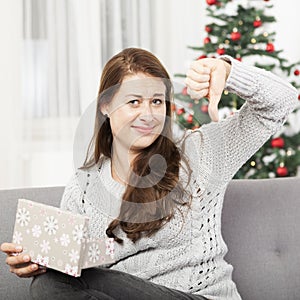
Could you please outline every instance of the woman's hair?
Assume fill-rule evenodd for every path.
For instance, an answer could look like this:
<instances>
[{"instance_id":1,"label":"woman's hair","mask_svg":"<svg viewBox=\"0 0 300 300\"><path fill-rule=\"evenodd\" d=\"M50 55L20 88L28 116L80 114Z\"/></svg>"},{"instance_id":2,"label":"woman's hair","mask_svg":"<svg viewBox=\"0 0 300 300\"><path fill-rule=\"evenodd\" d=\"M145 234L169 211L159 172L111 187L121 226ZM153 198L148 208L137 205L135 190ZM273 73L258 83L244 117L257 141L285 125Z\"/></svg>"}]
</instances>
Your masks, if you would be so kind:
<instances>
[{"instance_id":1,"label":"woman's hair","mask_svg":"<svg viewBox=\"0 0 300 300\"><path fill-rule=\"evenodd\" d=\"M171 219L174 214L174 209L178 203L187 204L182 202L184 190L179 180L179 169L181 164L182 156L172 137L171 110L171 104L173 89L168 73L158 59L148 51L137 48L127 48L114 56L108 61L103 70L99 88L94 132L82 170L99 164L103 158L107 157L111 159L113 137L108 116L102 115L101 108L105 104L109 103L116 92L116 86L120 86L125 76L140 73L154 77L161 78L166 87L166 114L165 123L162 132L153 143L139 152L131 164L131 174L129 178L129 182L123 195L123 199L118 217L110 223L106 231L107 237L112 237L119 243L123 243L122 239L118 238L113 232L119 225L122 229L133 242L141 238L143 234L150 236L160 229L163 225ZM160 155L165 159L166 169L161 168L160 160L156 158Z\"/></svg>"}]
</instances>

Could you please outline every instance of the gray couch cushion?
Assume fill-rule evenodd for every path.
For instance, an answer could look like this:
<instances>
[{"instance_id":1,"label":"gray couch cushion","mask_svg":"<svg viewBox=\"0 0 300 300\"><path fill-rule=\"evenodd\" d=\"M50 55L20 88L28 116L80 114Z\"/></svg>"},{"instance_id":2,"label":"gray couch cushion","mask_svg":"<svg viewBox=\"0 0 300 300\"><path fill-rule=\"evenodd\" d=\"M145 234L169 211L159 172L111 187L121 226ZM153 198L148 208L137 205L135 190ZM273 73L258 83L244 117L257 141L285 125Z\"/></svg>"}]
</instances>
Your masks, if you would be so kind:
<instances>
[{"instance_id":1,"label":"gray couch cushion","mask_svg":"<svg viewBox=\"0 0 300 300\"><path fill-rule=\"evenodd\" d=\"M275 300L300 299L300 178L279 178L263 180L244 180L231 182L226 192L222 217L223 225L223 235L229 249L226 259L235 266L233 277L238 286L244 300Z\"/></svg>"}]
</instances>

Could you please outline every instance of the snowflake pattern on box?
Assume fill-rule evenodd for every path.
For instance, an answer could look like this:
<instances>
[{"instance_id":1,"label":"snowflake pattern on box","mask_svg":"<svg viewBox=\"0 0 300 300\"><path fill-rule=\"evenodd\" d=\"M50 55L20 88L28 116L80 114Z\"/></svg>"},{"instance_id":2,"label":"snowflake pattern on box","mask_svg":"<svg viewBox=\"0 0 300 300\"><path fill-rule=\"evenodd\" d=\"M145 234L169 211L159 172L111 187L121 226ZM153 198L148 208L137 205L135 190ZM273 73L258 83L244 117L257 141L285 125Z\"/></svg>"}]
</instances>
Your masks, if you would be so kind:
<instances>
[{"instance_id":1,"label":"snowflake pattern on box","mask_svg":"<svg viewBox=\"0 0 300 300\"><path fill-rule=\"evenodd\" d=\"M13 236L13 242L22 245L25 252L30 254L32 262L57 270L76 277L80 276L82 269L102 265L109 264L114 262L114 242L112 238L100 239L89 239L87 230L89 219L85 216L61 210L61 209L24 199L19 199L17 208L15 226Z\"/></svg>"}]
</instances>

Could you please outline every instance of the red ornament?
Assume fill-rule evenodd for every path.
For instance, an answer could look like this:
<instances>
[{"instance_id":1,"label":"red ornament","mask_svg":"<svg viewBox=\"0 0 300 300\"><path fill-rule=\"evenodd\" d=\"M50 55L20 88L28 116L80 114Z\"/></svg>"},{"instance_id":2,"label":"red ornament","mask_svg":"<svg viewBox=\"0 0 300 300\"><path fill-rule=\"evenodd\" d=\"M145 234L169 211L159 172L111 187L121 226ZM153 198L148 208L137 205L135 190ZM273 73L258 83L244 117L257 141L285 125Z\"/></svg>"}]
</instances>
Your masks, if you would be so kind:
<instances>
[{"instance_id":1,"label":"red ornament","mask_svg":"<svg viewBox=\"0 0 300 300\"><path fill-rule=\"evenodd\" d=\"M185 112L184 108L179 108L177 111L177 115L182 115L184 112L185 114Z\"/></svg>"},{"instance_id":2,"label":"red ornament","mask_svg":"<svg viewBox=\"0 0 300 300\"><path fill-rule=\"evenodd\" d=\"M189 114L187 118L187 122L189 123L193 123L193 115Z\"/></svg>"},{"instance_id":3,"label":"red ornament","mask_svg":"<svg viewBox=\"0 0 300 300\"><path fill-rule=\"evenodd\" d=\"M183 94L181 95L187 95L188 94L187 91L187 87L185 87L183 88L181 93Z\"/></svg>"},{"instance_id":4,"label":"red ornament","mask_svg":"<svg viewBox=\"0 0 300 300\"><path fill-rule=\"evenodd\" d=\"M219 48L218 47L217 52L219 55L224 55L225 53L225 49L223 48Z\"/></svg>"},{"instance_id":5,"label":"red ornament","mask_svg":"<svg viewBox=\"0 0 300 300\"><path fill-rule=\"evenodd\" d=\"M207 58L207 56L206 55L202 55L198 57L197 60L205 58Z\"/></svg>"},{"instance_id":6,"label":"red ornament","mask_svg":"<svg viewBox=\"0 0 300 300\"><path fill-rule=\"evenodd\" d=\"M203 113L207 113L208 111L208 104L204 104L201 106L201 110Z\"/></svg>"},{"instance_id":7,"label":"red ornament","mask_svg":"<svg viewBox=\"0 0 300 300\"><path fill-rule=\"evenodd\" d=\"M266 51L269 52L274 52L275 48L273 44L272 43L268 43L266 46Z\"/></svg>"},{"instance_id":8,"label":"red ornament","mask_svg":"<svg viewBox=\"0 0 300 300\"><path fill-rule=\"evenodd\" d=\"M256 28L260 27L262 25L262 21L260 20L256 20L253 22L253 26Z\"/></svg>"},{"instance_id":9,"label":"red ornament","mask_svg":"<svg viewBox=\"0 0 300 300\"><path fill-rule=\"evenodd\" d=\"M212 28L209 26L205 26L205 31L209 33L212 32Z\"/></svg>"},{"instance_id":10,"label":"red ornament","mask_svg":"<svg viewBox=\"0 0 300 300\"><path fill-rule=\"evenodd\" d=\"M271 147L274 148L283 148L285 143L283 138L279 137L280 138L275 138L271 140Z\"/></svg>"},{"instance_id":11,"label":"red ornament","mask_svg":"<svg viewBox=\"0 0 300 300\"><path fill-rule=\"evenodd\" d=\"M207 36L204 40L204 44L207 44L211 42L211 39L208 37Z\"/></svg>"},{"instance_id":12,"label":"red ornament","mask_svg":"<svg viewBox=\"0 0 300 300\"><path fill-rule=\"evenodd\" d=\"M277 175L282 177L287 175L288 173L288 169L285 167L278 167L276 171Z\"/></svg>"},{"instance_id":13,"label":"red ornament","mask_svg":"<svg viewBox=\"0 0 300 300\"><path fill-rule=\"evenodd\" d=\"M297 68L294 72L295 77L296 76L299 76L300 74L300 72Z\"/></svg>"},{"instance_id":14,"label":"red ornament","mask_svg":"<svg viewBox=\"0 0 300 300\"><path fill-rule=\"evenodd\" d=\"M207 4L209 5L213 5L217 4L218 1L216 0L206 0Z\"/></svg>"},{"instance_id":15,"label":"red ornament","mask_svg":"<svg viewBox=\"0 0 300 300\"><path fill-rule=\"evenodd\" d=\"M300 101L300 93L298 96L298 100Z\"/></svg>"},{"instance_id":16,"label":"red ornament","mask_svg":"<svg viewBox=\"0 0 300 300\"><path fill-rule=\"evenodd\" d=\"M233 41L237 41L241 39L241 33L237 31L233 31L231 34L231 40Z\"/></svg>"},{"instance_id":17,"label":"red ornament","mask_svg":"<svg viewBox=\"0 0 300 300\"><path fill-rule=\"evenodd\" d=\"M242 59L239 55L238 57L237 55L236 60L241 61L242 61Z\"/></svg>"}]
</instances>

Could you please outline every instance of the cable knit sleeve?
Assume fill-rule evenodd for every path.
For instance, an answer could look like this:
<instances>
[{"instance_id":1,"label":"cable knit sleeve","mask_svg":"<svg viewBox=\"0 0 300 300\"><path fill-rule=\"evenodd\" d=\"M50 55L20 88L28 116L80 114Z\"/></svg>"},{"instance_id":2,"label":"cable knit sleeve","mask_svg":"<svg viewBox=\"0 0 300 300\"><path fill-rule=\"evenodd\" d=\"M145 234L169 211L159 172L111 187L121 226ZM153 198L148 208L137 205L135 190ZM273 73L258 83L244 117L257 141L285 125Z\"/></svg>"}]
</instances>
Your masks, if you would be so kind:
<instances>
[{"instance_id":1,"label":"cable knit sleeve","mask_svg":"<svg viewBox=\"0 0 300 300\"><path fill-rule=\"evenodd\" d=\"M73 213L77 213L81 214L83 213L81 204L83 196L83 190L80 184L79 183L79 176L80 176L79 172L76 172L71 178L66 186L61 200L60 207L61 209L73 212Z\"/></svg>"},{"instance_id":2,"label":"cable knit sleeve","mask_svg":"<svg viewBox=\"0 0 300 300\"><path fill-rule=\"evenodd\" d=\"M227 56L222 59L230 60L232 65L231 72L227 80L225 88L230 92L234 93L246 100L241 109L231 116L218 122L212 122L203 126L199 129L194 131L189 131L187 136L191 138L187 145L187 155L189 156L195 171L205 181L211 180L215 182L228 182L238 170L272 135L278 131L285 121L289 113L291 113L296 106L298 93L291 85L272 73L255 67L248 66Z\"/></svg>"}]
</instances>

